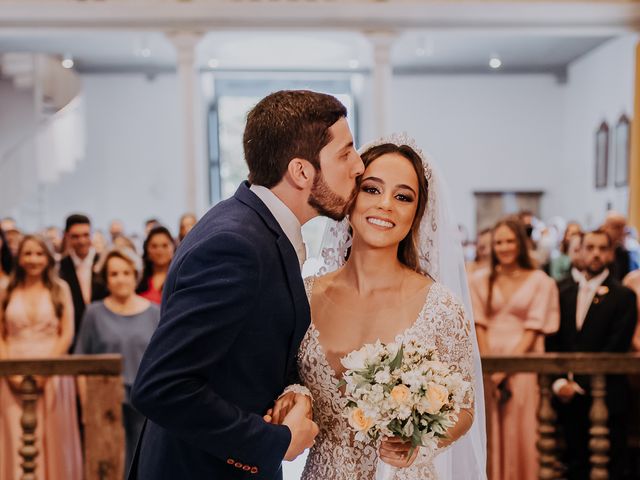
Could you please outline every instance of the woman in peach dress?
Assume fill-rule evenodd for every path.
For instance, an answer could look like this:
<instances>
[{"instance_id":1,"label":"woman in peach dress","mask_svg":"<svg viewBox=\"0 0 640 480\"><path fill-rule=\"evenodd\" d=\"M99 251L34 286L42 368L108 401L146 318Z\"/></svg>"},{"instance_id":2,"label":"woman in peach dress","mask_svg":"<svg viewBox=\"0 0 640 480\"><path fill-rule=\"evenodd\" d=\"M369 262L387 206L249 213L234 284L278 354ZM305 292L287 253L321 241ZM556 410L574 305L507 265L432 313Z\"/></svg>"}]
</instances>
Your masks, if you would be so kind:
<instances>
[{"instance_id":1,"label":"woman in peach dress","mask_svg":"<svg viewBox=\"0 0 640 480\"><path fill-rule=\"evenodd\" d=\"M54 259L43 240L34 236L26 236L18 248L17 263L6 290L0 292L0 358L53 357L66 354L73 336L73 306L69 286L54 274ZM36 458L36 474L38 478L49 480L80 480L82 476L82 459L76 407L76 393L73 377L35 377L40 393L37 404L36 446L39 452ZM7 379L0 377L0 480L15 480L21 477L21 458L18 453L21 443L20 419L22 414L21 402L15 393L23 377L15 375Z\"/></svg>"},{"instance_id":2,"label":"woman in peach dress","mask_svg":"<svg viewBox=\"0 0 640 480\"><path fill-rule=\"evenodd\" d=\"M499 221L492 232L491 268L477 272L469 279L478 341L481 355L520 355L531 352L542 352L544 348L544 336L554 332L559 328L559 304L557 287L554 281L543 272L535 269L528 252L524 228L518 220L507 220ZM488 433L488 471L490 480L538 480L538 455L536 451L538 391L536 375L531 373L509 375L494 373L486 380L485 387Z\"/></svg>"}]
</instances>

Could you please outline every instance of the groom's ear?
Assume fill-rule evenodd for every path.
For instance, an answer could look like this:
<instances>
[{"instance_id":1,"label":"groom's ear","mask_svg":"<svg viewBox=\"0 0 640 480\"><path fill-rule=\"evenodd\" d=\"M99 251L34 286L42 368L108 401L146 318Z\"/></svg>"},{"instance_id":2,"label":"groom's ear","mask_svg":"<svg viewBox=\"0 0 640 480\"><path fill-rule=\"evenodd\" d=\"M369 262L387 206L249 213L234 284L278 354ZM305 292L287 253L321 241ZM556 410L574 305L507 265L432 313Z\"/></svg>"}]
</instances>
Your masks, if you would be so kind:
<instances>
[{"instance_id":1,"label":"groom's ear","mask_svg":"<svg viewBox=\"0 0 640 480\"><path fill-rule=\"evenodd\" d=\"M311 189L315 175L315 169L309 161L299 158L294 158L288 163L287 174L290 182L297 188L302 190Z\"/></svg>"}]
</instances>

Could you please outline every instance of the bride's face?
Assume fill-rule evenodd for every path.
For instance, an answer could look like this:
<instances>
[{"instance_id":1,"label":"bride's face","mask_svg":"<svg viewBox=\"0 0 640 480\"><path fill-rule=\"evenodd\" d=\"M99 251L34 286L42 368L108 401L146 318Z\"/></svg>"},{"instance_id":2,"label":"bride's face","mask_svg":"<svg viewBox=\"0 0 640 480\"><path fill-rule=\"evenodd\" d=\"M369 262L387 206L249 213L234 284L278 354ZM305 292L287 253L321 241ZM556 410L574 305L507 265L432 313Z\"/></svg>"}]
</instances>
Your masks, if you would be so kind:
<instances>
[{"instance_id":1,"label":"bride's face","mask_svg":"<svg viewBox=\"0 0 640 480\"><path fill-rule=\"evenodd\" d=\"M355 236L368 245L380 248L399 244L410 231L417 210L419 188L417 175L411 162L403 156L397 153L387 153L371 162L365 170L350 218Z\"/></svg>"}]
</instances>

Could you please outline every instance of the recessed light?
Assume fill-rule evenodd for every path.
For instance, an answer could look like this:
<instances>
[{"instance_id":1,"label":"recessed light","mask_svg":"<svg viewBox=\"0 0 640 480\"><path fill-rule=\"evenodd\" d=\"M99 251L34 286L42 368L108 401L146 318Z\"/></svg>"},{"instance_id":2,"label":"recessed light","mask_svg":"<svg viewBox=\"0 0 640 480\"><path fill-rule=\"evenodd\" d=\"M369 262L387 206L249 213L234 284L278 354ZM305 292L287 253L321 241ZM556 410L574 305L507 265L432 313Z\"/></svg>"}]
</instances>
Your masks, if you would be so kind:
<instances>
[{"instance_id":1,"label":"recessed light","mask_svg":"<svg viewBox=\"0 0 640 480\"><path fill-rule=\"evenodd\" d=\"M150 48L146 47L140 50L140 55L143 57L147 58L151 56L151 52Z\"/></svg>"},{"instance_id":2,"label":"recessed light","mask_svg":"<svg viewBox=\"0 0 640 480\"><path fill-rule=\"evenodd\" d=\"M74 67L74 62L70 54L65 54L61 62L62 67L66 69L70 69Z\"/></svg>"},{"instance_id":3,"label":"recessed light","mask_svg":"<svg viewBox=\"0 0 640 480\"><path fill-rule=\"evenodd\" d=\"M489 65L492 69L497 69L501 67L502 66L502 62L500 58L499 57L494 55L490 58Z\"/></svg>"}]
</instances>

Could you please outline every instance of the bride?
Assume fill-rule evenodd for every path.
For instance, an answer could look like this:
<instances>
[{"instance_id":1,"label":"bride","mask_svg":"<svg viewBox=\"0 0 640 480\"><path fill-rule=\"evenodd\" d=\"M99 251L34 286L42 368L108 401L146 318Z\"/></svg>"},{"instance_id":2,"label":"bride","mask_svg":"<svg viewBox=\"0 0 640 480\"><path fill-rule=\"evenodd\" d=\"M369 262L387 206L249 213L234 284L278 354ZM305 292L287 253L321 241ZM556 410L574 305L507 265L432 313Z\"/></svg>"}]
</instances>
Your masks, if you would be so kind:
<instances>
[{"instance_id":1,"label":"bride","mask_svg":"<svg viewBox=\"0 0 640 480\"><path fill-rule=\"evenodd\" d=\"M311 450L302 476L303 480L330 480L374 479L378 460L398 468L394 479L472 480L485 478L484 412L480 365L469 303L462 251L456 236L457 228L446 211L442 185L433 166L410 139L394 135L365 147L361 154L365 168L347 219L341 223L331 222L323 239L321 276L306 278L305 285L311 308L312 323L300 347L298 365L301 379L313 395L313 416L321 430ZM343 412L347 401L338 385L344 371L339 359L356 350L379 339L384 343L415 340L436 350L441 361L457 367L474 386L463 405L457 421L435 452L419 447L408 460L410 445L391 439L369 444L356 441ZM291 394L281 397L274 409L274 421L280 418L292 401Z\"/></svg>"}]
</instances>

